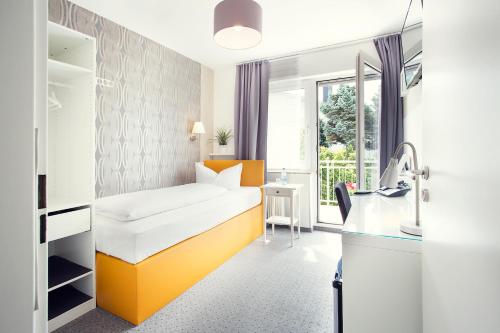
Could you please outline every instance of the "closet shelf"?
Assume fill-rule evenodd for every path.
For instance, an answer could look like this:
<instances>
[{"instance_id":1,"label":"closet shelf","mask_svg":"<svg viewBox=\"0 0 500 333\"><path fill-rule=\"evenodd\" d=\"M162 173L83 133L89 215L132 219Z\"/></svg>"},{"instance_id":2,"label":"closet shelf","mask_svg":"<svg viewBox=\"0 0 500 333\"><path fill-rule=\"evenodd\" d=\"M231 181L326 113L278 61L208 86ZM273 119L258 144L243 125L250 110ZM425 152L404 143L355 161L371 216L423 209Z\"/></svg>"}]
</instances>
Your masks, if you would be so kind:
<instances>
[{"instance_id":1,"label":"closet shelf","mask_svg":"<svg viewBox=\"0 0 500 333\"><path fill-rule=\"evenodd\" d=\"M50 81L60 83L66 82L80 77L86 75L90 75L94 72L86 68L59 61L52 59L48 59L48 77Z\"/></svg>"},{"instance_id":2,"label":"closet shelf","mask_svg":"<svg viewBox=\"0 0 500 333\"><path fill-rule=\"evenodd\" d=\"M49 21L48 24L48 32L49 38L48 42L49 50L49 56L60 55L65 53L69 50L78 50L88 44L92 43L89 37L79 32ZM77 53L82 53L81 51Z\"/></svg>"},{"instance_id":3,"label":"closet shelf","mask_svg":"<svg viewBox=\"0 0 500 333\"><path fill-rule=\"evenodd\" d=\"M92 270L68 260L59 256L52 256L48 258L48 284L49 292L64 286L77 280L92 274Z\"/></svg>"},{"instance_id":4,"label":"closet shelf","mask_svg":"<svg viewBox=\"0 0 500 333\"><path fill-rule=\"evenodd\" d=\"M48 319L51 320L91 300L91 297L81 292L71 285L67 285L50 292L49 291L48 298Z\"/></svg>"}]
</instances>

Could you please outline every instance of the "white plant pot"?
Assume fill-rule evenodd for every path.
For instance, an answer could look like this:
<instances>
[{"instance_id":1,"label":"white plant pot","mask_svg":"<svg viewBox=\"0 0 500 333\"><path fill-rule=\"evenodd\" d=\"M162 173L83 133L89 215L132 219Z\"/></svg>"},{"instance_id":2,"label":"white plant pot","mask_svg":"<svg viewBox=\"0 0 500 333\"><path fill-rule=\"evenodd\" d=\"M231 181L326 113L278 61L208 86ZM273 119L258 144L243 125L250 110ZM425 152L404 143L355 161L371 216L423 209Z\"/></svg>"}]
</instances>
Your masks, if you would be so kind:
<instances>
[{"instance_id":1,"label":"white plant pot","mask_svg":"<svg viewBox=\"0 0 500 333\"><path fill-rule=\"evenodd\" d=\"M228 145L219 145L219 153L222 154L227 154L228 150Z\"/></svg>"}]
</instances>

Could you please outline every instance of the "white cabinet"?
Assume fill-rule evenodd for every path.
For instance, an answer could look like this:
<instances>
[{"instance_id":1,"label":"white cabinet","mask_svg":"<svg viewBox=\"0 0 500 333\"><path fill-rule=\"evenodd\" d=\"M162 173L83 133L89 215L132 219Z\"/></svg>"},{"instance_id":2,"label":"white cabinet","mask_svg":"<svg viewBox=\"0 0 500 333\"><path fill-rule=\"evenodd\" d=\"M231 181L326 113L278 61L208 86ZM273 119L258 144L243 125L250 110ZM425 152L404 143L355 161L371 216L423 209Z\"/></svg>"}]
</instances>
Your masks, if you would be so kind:
<instances>
[{"instance_id":1,"label":"white cabinet","mask_svg":"<svg viewBox=\"0 0 500 333\"><path fill-rule=\"evenodd\" d=\"M96 50L95 39L59 25L48 22L48 111L46 132L47 178L47 227L48 255L46 259L48 268L48 330L53 331L95 307L95 245L92 227L95 178L94 174L95 162L95 88Z\"/></svg>"},{"instance_id":2,"label":"white cabinet","mask_svg":"<svg viewBox=\"0 0 500 333\"><path fill-rule=\"evenodd\" d=\"M2 115L0 126L0 140L3 159L0 168L3 178L0 201L0 237L4 251L0 255L0 261L6 266L0 277L0 332L44 332L55 329L70 320L95 307L94 261L95 252L92 228L94 191L95 65L95 39L47 22L47 0L21 1L7 0L2 6L9 9L0 21L2 46L0 65L2 76L0 94L0 108ZM45 229L47 222L49 241Z\"/></svg>"},{"instance_id":3,"label":"white cabinet","mask_svg":"<svg viewBox=\"0 0 500 333\"><path fill-rule=\"evenodd\" d=\"M411 217L411 196L398 198L388 198L375 194L364 196L354 196L352 206L342 234L343 274L343 329L345 333L422 333L422 293L421 270L421 237L407 235L399 231L399 223Z\"/></svg>"}]
</instances>

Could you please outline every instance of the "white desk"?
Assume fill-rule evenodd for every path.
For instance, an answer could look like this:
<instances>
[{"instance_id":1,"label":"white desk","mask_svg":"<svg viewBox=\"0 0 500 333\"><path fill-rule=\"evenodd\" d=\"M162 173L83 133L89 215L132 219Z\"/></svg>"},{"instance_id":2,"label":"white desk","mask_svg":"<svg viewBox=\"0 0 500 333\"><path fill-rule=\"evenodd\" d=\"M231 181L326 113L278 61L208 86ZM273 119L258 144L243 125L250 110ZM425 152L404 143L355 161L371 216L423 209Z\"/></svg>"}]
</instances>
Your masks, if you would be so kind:
<instances>
[{"instance_id":1,"label":"white desk","mask_svg":"<svg viewBox=\"0 0 500 333\"><path fill-rule=\"evenodd\" d=\"M303 186L302 184L287 184L269 183L261 187L264 189L264 241L267 241L267 223L272 224L272 231L274 236L274 224L283 225L290 225L291 237L291 245L293 248L294 242L294 226L298 224L298 238L300 238L300 191ZM267 217L267 202L269 197L284 197L289 199L290 205L290 217L280 216L273 216ZM295 203L298 202L298 212L295 214ZM294 200L296 196L298 200Z\"/></svg>"},{"instance_id":2,"label":"white desk","mask_svg":"<svg viewBox=\"0 0 500 333\"><path fill-rule=\"evenodd\" d=\"M352 205L342 233L343 264L343 328L345 333L422 333L422 327L421 237L404 234L399 229L400 221L412 218L413 193L409 192L405 197L389 198L376 194L351 196Z\"/></svg>"}]
</instances>

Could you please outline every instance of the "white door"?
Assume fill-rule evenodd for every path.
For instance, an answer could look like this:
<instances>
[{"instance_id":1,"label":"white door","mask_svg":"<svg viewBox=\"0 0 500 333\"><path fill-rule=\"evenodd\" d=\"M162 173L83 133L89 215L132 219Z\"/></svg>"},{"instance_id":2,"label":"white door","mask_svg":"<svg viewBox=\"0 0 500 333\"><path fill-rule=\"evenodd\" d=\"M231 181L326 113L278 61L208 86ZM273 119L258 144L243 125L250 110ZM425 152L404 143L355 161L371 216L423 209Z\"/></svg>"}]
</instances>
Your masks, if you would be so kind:
<instances>
[{"instance_id":1,"label":"white door","mask_svg":"<svg viewBox=\"0 0 500 333\"><path fill-rule=\"evenodd\" d=\"M37 221L37 209L35 157L35 128L37 121L37 112L46 112L45 94L46 76L46 28L46 20L47 2L43 0L1 0L0 5L0 74L0 152L1 156L0 171L1 176L0 191L0 261L2 268L0 275L0 332L42 332L46 330L44 323L46 316L44 284L46 273L44 260L40 261L43 254L44 245L39 245L40 238Z\"/></svg>"},{"instance_id":2,"label":"white door","mask_svg":"<svg viewBox=\"0 0 500 333\"><path fill-rule=\"evenodd\" d=\"M500 44L498 36L500 29L500 2L496 0L442 0L425 2L423 32L423 162L430 167L430 179L423 182L423 188L429 189L429 202L422 204L423 248L423 299L424 333L491 333L500 331L500 178L498 173L500 169L500 109L498 105L498 97L500 93Z\"/></svg>"},{"instance_id":3,"label":"white door","mask_svg":"<svg viewBox=\"0 0 500 333\"><path fill-rule=\"evenodd\" d=\"M376 190L378 187L379 173L379 165L380 137L379 133L380 123L380 103L381 81L381 64L380 60L371 57L363 52L357 54L356 65L356 95L357 117L356 122L357 128L356 133L357 189L364 190Z\"/></svg>"}]
</instances>

